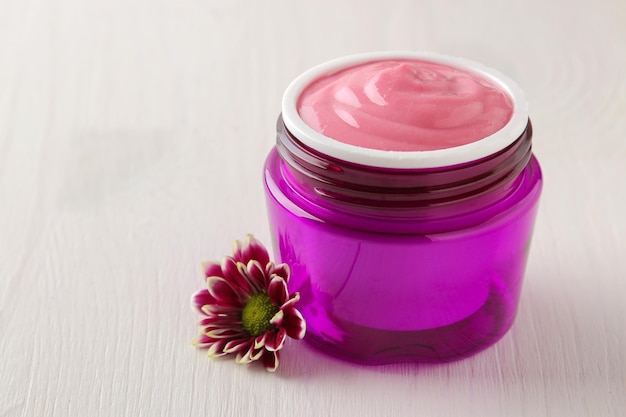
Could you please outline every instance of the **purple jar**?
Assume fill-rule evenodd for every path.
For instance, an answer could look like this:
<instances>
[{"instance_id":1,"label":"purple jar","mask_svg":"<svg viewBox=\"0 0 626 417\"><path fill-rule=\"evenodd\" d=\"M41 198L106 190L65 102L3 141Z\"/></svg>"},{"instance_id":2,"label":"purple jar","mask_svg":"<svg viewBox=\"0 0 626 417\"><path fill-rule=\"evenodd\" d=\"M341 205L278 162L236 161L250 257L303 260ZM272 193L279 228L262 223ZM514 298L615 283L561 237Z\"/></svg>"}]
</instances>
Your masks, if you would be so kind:
<instances>
[{"instance_id":1,"label":"purple jar","mask_svg":"<svg viewBox=\"0 0 626 417\"><path fill-rule=\"evenodd\" d=\"M277 144L267 158L264 175L271 232L277 259L291 265L290 291L302 294L299 307L308 323L306 341L325 352L352 362L371 364L402 362L443 362L464 358L492 345L508 331L515 317L542 183L540 167L531 150L532 131L523 94L514 82L493 70L465 60L440 55L396 52L355 55L323 64L301 75L287 88L277 126ZM298 98L305 87L323 75L365 62L394 58L415 59L444 64L474 72L496 83L511 98L514 110L510 121L497 133L474 143L441 150L410 152L396 152L361 148L322 137L301 120L297 107Z\"/></svg>"}]
</instances>

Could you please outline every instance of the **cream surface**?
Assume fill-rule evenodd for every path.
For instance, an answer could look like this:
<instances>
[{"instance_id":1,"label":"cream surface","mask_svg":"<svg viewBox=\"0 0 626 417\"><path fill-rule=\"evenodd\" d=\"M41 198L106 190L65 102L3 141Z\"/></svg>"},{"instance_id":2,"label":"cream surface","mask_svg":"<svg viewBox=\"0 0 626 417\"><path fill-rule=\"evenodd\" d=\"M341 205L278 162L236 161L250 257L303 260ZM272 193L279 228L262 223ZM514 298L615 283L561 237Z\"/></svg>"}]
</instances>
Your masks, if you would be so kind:
<instances>
[{"instance_id":1,"label":"cream surface","mask_svg":"<svg viewBox=\"0 0 626 417\"><path fill-rule=\"evenodd\" d=\"M463 145L478 141L500 130L511 118L514 107L509 96L489 80L464 70L425 61L405 59L391 59L357 65L317 79L305 88L298 99L298 113L305 123L323 135L344 143L367 148L391 151L422 151L444 149Z\"/></svg>"}]
</instances>

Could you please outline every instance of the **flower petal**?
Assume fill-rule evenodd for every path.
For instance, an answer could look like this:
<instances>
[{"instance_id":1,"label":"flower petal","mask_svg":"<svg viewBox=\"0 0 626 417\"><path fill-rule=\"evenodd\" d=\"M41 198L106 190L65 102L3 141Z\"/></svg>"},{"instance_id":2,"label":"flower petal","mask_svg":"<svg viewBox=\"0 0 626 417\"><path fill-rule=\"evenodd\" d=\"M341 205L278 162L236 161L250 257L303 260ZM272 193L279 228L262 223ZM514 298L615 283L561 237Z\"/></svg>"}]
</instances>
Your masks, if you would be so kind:
<instances>
[{"instance_id":1,"label":"flower petal","mask_svg":"<svg viewBox=\"0 0 626 417\"><path fill-rule=\"evenodd\" d=\"M257 350L255 349L250 356L251 360L254 361L260 359L265 351L266 350L262 348Z\"/></svg>"},{"instance_id":2,"label":"flower petal","mask_svg":"<svg viewBox=\"0 0 626 417\"><path fill-rule=\"evenodd\" d=\"M220 318L216 316L209 316L202 319L197 322L197 325L201 327L201 328L216 322L220 320Z\"/></svg>"},{"instance_id":3,"label":"flower petal","mask_svg":"<svg viewBox=\"0 0 626 417\"><path fill-rule=\"evenodd\" d=\"M271 280L268 286L268 295L272 303L277 306L281 306L287 301L289 296L288 291L287 284L283 278L279 276L274 276Z\"/></svg>"},{"instance_id":4,"label":"flower petal","mask_svg":"<svg viewBox=\"0 0 626 417\"><path fill-rule=\"evenodd\" d=\"M271 351L276 351L281 349L284 345L286 338L287 334L285 328L280 328L275 331L270 333L266 339L265 346L266 350Z\"/></svg>"},{"instance_id":5,"label":"flower petal","mask_svg":"<svg viewBox=\"0 0 626 417\"><path fill-rule=\"evenodd\" d=\"M218 322L209 324L205 326L201 327L201 331L206 334L213 334L214 331L232 330L241 328L241 324L234 323L230 321L224 322ZM238 333L244 333L239 331L238 331Z\"/></svg>"},{"instance_id":6,"label":"flower petal","mask_svg":"<svg viewBox=\"0 0 626 417\"><path fill-rule=\"evenodd\" d=\"M252 292L252 288L246 275L241 271L239 263L231 257L224 257L221 267L224 272L224 276L227 281L232 284L233 288L241 295L247 295Z\"/></svg>"},{"instance_id":7,"label":"flower petal","mask_svg":"<svg viewBox=\"0 0 626 417\"><path fill-rule=\"evenodd\" d=\"M209 357L215 358L218 357L223 356L226 354L223 350L224 346L226 342L225 340L218 340L210 346L207 353Z\"/></svg>"},{"instance_id":8,"label":"flower petal","mask_svg":"<svg viewBox=\"0 0 626 417\"><path fill-rule=\"evenodd\" d=\"M230 279L234 276L233 275L237 273L237 261L236 261L231 257L227 256L222 259L221 266L221 268L226 279Z\"/></svg>"},{"instance_id":9,"label":"flower petal","mask_svg":"<svg viewBox=\"0 0 626 417\"><path fill-rule=\"evenodd\" d=\"M272 318L269 323L277 327L281 327L282 326L282 322L284 318L284 312L281 310L279 310Z\"/></svg>"},{"instance_id":10,"label":"flower petal","mask_svg":"<svg viewBox=\"0 0 626 417\"><path fill-rule=\"evenodd\" d=\"M206 332L206 335L214 339L227 339L231 340L235 338L239 338L246 335L242 330L235 328L216 328Z\"/></svg>"},{"instance_id":11,"label":"flower petal","mask_svg":"<svg viewBox=\"0 0 626 417\"><path fill-rule=\"evenodd\" d=\"M252 235L248 235L243 244L237 241L235 243L233 257L236 261L246 264L251 260L255 260L264 266L269 262L270 258L268 252L261 242L260 242Z\"/></svg>"},{"instance_id":12,"label":"flower petal","mask_svg":"<svg viewBox=\"0 0 626 417\"><path fill-rule=\"evenodd\" d=\"M221 263L217 261L206 261L202 262L203 270L204 268L205 277L214 276L225 278L222 268Z\"/></svg>"},{"instance_id":13,"label":"flower petal","mask_svg":"<svg viewBox=\"0 0 626 417\"><path fill-rule=\"evenodd\" d=\"M280 276L284 278L286 282L289 282L290 274L290 268L288 264L283 263L275 266L273 272L272 270L272 274L274 274Z\"/></svg>"},{"instance_id":14,"label":"flower petal","mask_svg":"<svg viewBox=\"0 0 626 417\"><path fill-rule=\"evenodd\" d=\"M214 276L206 278L208 291L215 299L219 305L231 307L241 307L242 303L239 296L226 279Z\"/></svg>"},{"instance_id":15,"label":"flower petal","mask_svg":"<svg viewBox=\"0 0 626 417\"><path fill-rule=\"evenodd\" d=\"M193 294L191 298L191 305L192 309L201 314L208 314L203 310L203 306L208 305L214 304L216 302L213 296L209 293L207 289L201 289Z\"/></svg>"},{"instance_id":16,"label":"flower petal","mask_svg":"<svg viewBox=\"0 0 626 417\"><path fill-rule=\"evenodd\" d=\"M229 325L232 327L241 327L242 323L240 317L240 313L235 315L213 315L202 319L198 321L198 326L217 325L221 326L225 325Z\"/></svg>"},{"instance_id":17,"label":"flower petal","mask_svg":"<svg viewBox=\"0 0 626 417\"><path fill-rule=\"evenodd\" d=\"M300 296L299 292L297 292L293 294L290 299L283 304L280 308L282 309L286 309L291 308L300 300Z\"/></svg>"},{"instance_id":18,"label":"flower petal","mask_svg":"<svg viewBox=\"0 0 626 417\"><path fill-rule=\"evenodd\" d=\"M237 363L247 364L260 358L265 350L263 348L259 349L255 349L254 346L250 346L250 347L246 352L241 351L238 353L235 359Z\"/></svg>"},{"instance_id":19,"label":"flower petal","mask_svg":"<svg viewBox=\"0 0 626 417\"><path fill-rule=\"evenodd\" d=\"M265 351L262 358L262 361L265 368L268 372L275 372L279 364L279 352L277 351Z\"/></svg>"},{"instance_id":20,"label":"flower petal","mask_svg":"<svg viewBox=\"0 0 626 417\"><path fill-rule=\"evenodd\" d=\"M225 316L236 317L241 314L241 307L231 307L223 306L215 304L207 304L202 307L202 311L206 316L216 315Z\"/></svg>"},{"instance_id":21,"label":"flower petal","mask_svg":"<svg viewBox=\"0 0 626 417\"><path fill-rule=\"evenodd\" d=\"M254 349L258 349L262 348L265 344L266 340L268 336L268 333L266 332L261 335L257 336L254 340Z\"/></svg>"},{"instance_id":22,"label":"flower petal","mask_svg":"<svg viewBox=\"0 0 626 417\"><path fill-rule=\"evenodd\" d=\"M250 351L254 348L251 346L247 349L238 351L235 358L236 363L241 364L249 363L251 362L249 358L250 354Z\"/></svg>"},{"instance_id":23,"label":"flower petal","mask_svg":"<svg viewBox=\"0 0 626 417\"><path fill-rule=\"evenodd\" d=\"M211 328L215 328L234 327L241 326L241 321L234 317L224 316L212 315L202 319L198 321L197 325L202 329Z\"/></svg>"},{"instance_id":24,"label":"flower petal","mask_svg":"<svg viewBox=\"0 0 626 417\"><path fill-rule=\"evenodd\" d=\"M209 347L214 344L216 340L210 337L205 334L199 334L193 339L192 340L192 345L201 348L205 348Z\"/></svg>"},{"instance_id":25,"label":"flower petal","mask_svg":"<svg viewBox=\"0 0 626 417\"><path fill-rule=\"evenodd\" d=\"M244 337L246 338L241 338L229 341L225 345L223 351L227 353L244 352L249 350L252 343L251 337Z\"/></svg>"},{"instance_id":26,"label":"flower petal","mask_svg":"<svg viewBox=\"0 0 626 417\"><path fill-rule=\"evenodd\" d=\"M283 309L285 315L283 319L282 324L286 331L288 336L294 339L301 339L305 336L306 330L306 323L302 315L297 309L293 308Z\"/></svg>"},{"instance_id":27,"label":"flower petal","mask_svg":"<svg viewBox=\"0 0 626 417\"><path fill-rule=\"evenodd\" d=\"M250 261L247 265L240 262L237 263L238 270L240 274L244 277L247 282L250 289L248 293L250 295L255 293L264 292L267 287L267 281L266 277L263 273L259 274L258 265L258 261ZM248 265L251 265L249 270Z\"/></svg>"},{"instance_id":28,"label":"flower petal","mask_svg":"<svg viewBox=\"0 0 626 417\"><path fill-rule=\"evenodd\" d=\"M247 275L251 282L257 290L262 291L266 289L269 282L269 275L266 274L262 266L257 260L252 260L247 263L246 268Z\"/></svg>"}]
</instances>

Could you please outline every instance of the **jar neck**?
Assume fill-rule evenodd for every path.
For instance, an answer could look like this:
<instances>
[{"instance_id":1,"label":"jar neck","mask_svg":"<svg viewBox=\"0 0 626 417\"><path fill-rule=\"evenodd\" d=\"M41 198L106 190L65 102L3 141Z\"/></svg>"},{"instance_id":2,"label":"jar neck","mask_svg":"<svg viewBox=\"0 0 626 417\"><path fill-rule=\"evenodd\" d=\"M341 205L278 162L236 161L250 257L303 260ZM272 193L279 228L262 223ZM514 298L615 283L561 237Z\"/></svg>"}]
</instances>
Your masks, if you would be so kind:
<instances>
[{"instance_id":1,"label":"jar neck","mask_svg":"<svg viewBox=\"0 0 626 417\"><path fill-rule=\"evenodd\" d=\"M292 135L279 117L277 124L277 150L288 171L290 185L301 194L314 199L320 204L346 210L350 207L358 207L362 209L395 210L415 210L456 205L461 202L474 201L473 208L487 204L507 193L507 185L512 183L527 165L531 157L532 127L529 120L526 128L517 140L507 147L482 159L452 166L422 169L392 169L360 165L332 158L305 145Z\"/></svg>"}]
</instances>

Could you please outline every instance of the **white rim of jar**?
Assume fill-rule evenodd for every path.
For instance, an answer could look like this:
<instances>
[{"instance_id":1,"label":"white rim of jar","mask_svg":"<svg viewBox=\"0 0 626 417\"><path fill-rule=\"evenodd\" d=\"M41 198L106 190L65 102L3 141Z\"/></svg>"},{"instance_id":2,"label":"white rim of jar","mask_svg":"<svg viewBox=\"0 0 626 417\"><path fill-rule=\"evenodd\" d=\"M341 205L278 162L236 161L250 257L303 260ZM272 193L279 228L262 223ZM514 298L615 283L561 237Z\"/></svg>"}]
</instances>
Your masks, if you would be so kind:
<instances>
[{"instance_id":1,"label":"white rim of jar","mask_svg":"<svg viewBox=\"0 0 626 417\"><path fill-rule=\"evenodd\" d=\"M343 57L320 64L303 73L290 83L284 93L282 103L282 117L285 125L289 132L304 144L323 154L337 159L362 165L382 168L411 169L445 167L475 161L493 154L505 148L518 139L527 127L528 119L528 105L521 88L513 81L499 72L483 65L463 58L428 52L391 51L365 53ZM513 105L512 117L506 125L491 135L469 144L443 149L423 151L388 151L361 147L344 143L319 133L303 121L298 112L298 99L305 88L317 79L360 64L389 59L414 59L445 65L467 71L491 81L511 98Z\"/></svg>"}]
</instances>

